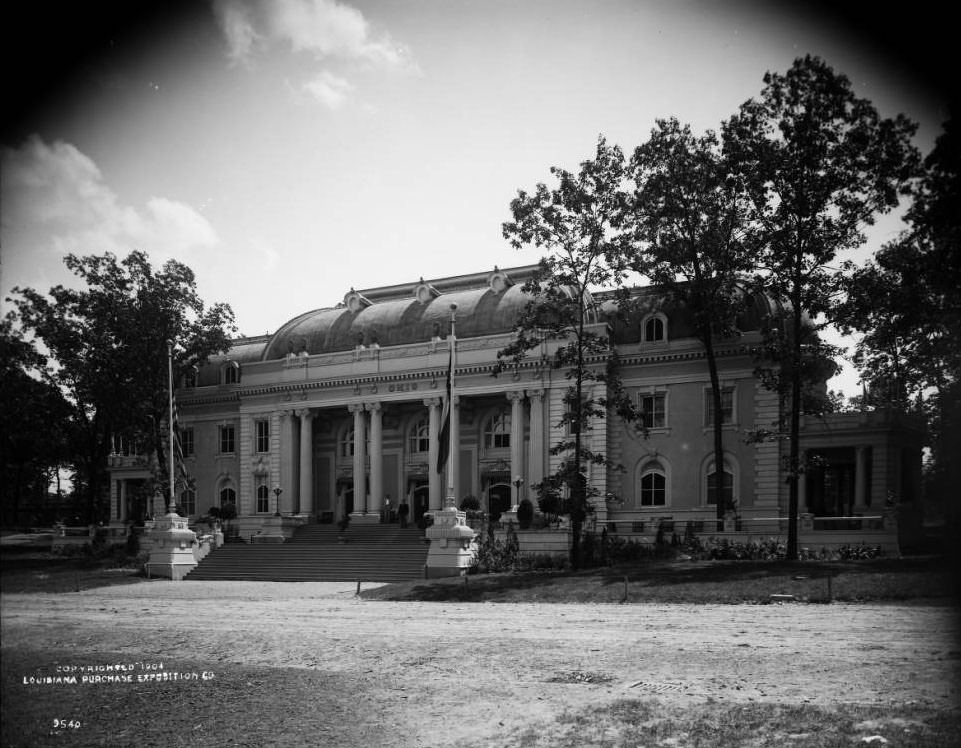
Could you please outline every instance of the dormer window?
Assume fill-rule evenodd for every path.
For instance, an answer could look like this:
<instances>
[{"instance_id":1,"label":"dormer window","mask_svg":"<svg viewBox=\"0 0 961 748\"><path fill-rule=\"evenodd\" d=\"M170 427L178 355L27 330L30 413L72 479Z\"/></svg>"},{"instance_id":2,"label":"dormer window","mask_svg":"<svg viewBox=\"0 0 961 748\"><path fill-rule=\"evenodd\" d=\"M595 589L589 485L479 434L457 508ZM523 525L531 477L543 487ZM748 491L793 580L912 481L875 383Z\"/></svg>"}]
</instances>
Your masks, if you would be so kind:
<instances>
[{"instance_id":1,"label":"dormer window","mask_svg":"<svg viewBox=\"0 0 961 748\"><path fill-rule=\"evenodd\" d=\"M421 278L414 290L414 295L420 304L426 304L441 295L440 292L434 287L431 284L427 283Z\"/></svg>"},{"instance_id":2,"label":"dormer window","mask_svg":"<svg viewBox=\"0 0 961 748\"><path fill-rule=\"evenodd\" d=\"M229 361L224 366L222 372L222 382L226 385L232 385L239 384L240 378L240 365L233 361Z\"/></svg>"},{"instance_id":3,"label":"dormer window","mask_svg":"<svg viewBox=\"0 0 961 748\"><path fill-rule=\"evenodd\" d=\"M499 269L495 266L494 271L488 278L488 284L493 291L498 294L502 293L512 286L513 282L507 274Z\"/></svg>"},{"instance_id":4,"label":"dormer window","mask_svg":"<svg viewBox=\"0 0 961 748\"><path fill-rule=\"evenodd\" d=\"M642 321L642 338L644 342L652 343L657 342L666 342L667 338L667 318L662 314L651 314Z\"/></svg>"},{"instance_id":5,"label":"dormer window","mask_svg":"<svg viewBox=\"0 0 961 748\"><path fill-rule=\"evenodd\" d=\"M344 303L351 313L356 314L372 304L372 302L361 294L352 288L344 297Z\"/></svg>"}]
</instances>

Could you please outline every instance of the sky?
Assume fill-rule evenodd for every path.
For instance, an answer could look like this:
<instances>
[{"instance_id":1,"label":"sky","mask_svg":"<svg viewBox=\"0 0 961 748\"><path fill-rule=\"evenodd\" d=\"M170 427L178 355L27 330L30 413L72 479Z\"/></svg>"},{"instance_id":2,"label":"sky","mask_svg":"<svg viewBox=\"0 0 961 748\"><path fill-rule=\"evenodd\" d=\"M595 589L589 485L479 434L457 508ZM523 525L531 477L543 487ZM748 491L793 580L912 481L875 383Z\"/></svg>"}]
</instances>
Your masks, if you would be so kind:
<instances>
[{"instance_id":1,"label":"sky","mask_svg":"<svg viewBox=\"0 0 961 748\"><path fill-rule=\"evenodd\" d=\"M760 93L765 72L785 72L796 58L809 53L823 57L886 117L903 113L919 124L916 144L926 154L947 118L952 75L959 68L947 11L921 0L887 18L866 2L802 3L737 0L206 0L132 3L93 0L89 3L31 4L7 30L2 52L5 75L0 172L0 301L6 314L12 288L78 284L63 265L63 255L144 250L156 267L172 257L192 267L203 299L232 305L241 334L264 335L304 311L337 305L351 288L361 289L536 263L537 250L514 250L500 234L516 192L550 180L551 165L571 169L592 156L599 135L629 152L647 138L657 118L676 117L696 130L715 129L747 99ZM898 232L896 216L879 221L862 253L865 257ZM836 385L855 395L856 376L849 371Z\"/></svg>"}]
</instances>

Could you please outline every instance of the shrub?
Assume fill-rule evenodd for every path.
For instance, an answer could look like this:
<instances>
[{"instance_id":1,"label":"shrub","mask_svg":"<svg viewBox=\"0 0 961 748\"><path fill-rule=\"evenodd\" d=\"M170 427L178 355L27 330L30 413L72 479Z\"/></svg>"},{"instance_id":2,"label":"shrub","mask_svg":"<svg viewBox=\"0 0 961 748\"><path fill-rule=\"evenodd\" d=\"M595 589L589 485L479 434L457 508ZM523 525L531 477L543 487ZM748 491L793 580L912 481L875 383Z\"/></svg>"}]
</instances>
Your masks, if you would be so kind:
<instances>
[{"instance_id":1,"label":"shrub","mask_svg":"<svg viewBox=\"0 0 961 748\"><path fill-rule=\"evenodd\" d=\"M533 519L534 511L533 505L531 501L525 498L520 503L518 507L517 514L518 523L521 529L528 529L530 526Z\"/></svg>"},{"instance_id":2,"label":"shrub","mask_svg":"<svg viewBox=\"0 0 961 748\"><path fill-rule=\"evenodd\" d=\"M466 512L474 512L479 511L481 507L479 499L475 496L469 494L463 498L460 504L459 509Z\"/></svg>"},{"instance_id":3,"label":"shrub","mask_svg":"<svg viewBox=\"0 0 961 748\"><path fill-rule=\"evenodd\" d=\"M839 547L837 551L837 557L841 560L851 560L872 559L884 555L880 546L868 546L863 544L855 545L848 545L846 544Z\"/></svg>"},{"instance_id":4,"label":"shrub","mask_svg":"<svg viewBox=\"0 0 961 748\"><path fill-rule=\"evenodd\" d=\"M513 570L516 566L520 556L518 539L512 526L508 526L505 540L501 541L495 537L493 525L489 525L486 535L478 544L477 551L471 565L471 571L493 573Z\"/></svg>"}]
</instances>

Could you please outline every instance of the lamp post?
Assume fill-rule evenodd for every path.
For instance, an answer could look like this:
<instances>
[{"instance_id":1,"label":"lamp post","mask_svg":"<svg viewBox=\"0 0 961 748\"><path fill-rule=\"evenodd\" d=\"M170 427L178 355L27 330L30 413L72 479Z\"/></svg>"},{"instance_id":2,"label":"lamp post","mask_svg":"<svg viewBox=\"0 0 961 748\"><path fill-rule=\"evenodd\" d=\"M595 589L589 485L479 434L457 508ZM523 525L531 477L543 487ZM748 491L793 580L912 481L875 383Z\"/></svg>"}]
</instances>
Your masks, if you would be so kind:
<instances>
[{"instance_id":1,"label":"lamp post","mask_svg":"<svg viewBox=\"0 0 961 748\"><path fill-rule=\"evenodd\" d=\"M515 511L519 505L521 497L520 494L520 487L524 484L524 480L518 474L512 482L512 484L515 488L515 498L514 507Z\"/></svg>"},{"instance_id":2,"label":"lamp post","mask_svg":"<svg viewBox=\"0 0 961 748\"><path fill-rule=\"evenodd\" d=\"M273 492L276 498L276 510L274 516L278 517L281 516L279 503L281 492L282 494L283 490L280 486L274 486Z\"/></svg>"}]
</instances>

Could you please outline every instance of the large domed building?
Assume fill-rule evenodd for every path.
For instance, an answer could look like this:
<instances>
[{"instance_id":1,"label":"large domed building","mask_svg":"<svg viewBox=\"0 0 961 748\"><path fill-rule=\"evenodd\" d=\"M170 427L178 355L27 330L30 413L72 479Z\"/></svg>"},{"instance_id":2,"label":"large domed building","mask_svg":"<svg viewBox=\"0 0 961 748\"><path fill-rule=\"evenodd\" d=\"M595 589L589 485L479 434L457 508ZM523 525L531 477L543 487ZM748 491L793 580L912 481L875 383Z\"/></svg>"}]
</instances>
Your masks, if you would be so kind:
<instances>
[{"instance_id":1,"label":"large domed building","mask_svg":"<svg viewBox=\"0 0 961 748\"><path fill-rule=\"evenodd\" d=\"M176 392L186 467L195 485L180 495L181 511L195 518L213 506L234 503L240 536L253 539L278 510L289 523L329 523L343 516L390 518L404 502L414 525L425 513L442 508L451 488L456 502L473 495L494 519L526 498L537 504L535 488L560 462L550 449L560 438L567 378L546 364L548 348L493 376L499 352L513 340L517 316L530 299L521 289L537 265L346 292L341 303L303 313L268 336L237 339L230 350L182 380ZM718 344L723 412L714 414L705 353L684 310L671 307L654 288L638 289L639 307L629 320L613 321L611 296L597 293L595 325L613 335L624 384L644 413L646 435L613 417L599 420L584 434L591 449L611 457L623 470L591 466L588 480L597 491L594 519L612 531L642 536L661 528L711 530L719 499L737 506L737 531L771 535L786 532L787 487L782 458L788 448L782 441L748 442L745 431L777 422L780 401L754 374L765 304L759 300L744 313L739 336ZM908 508L919 500L921 434L888 411L837 414L805 421L801 447L816 459L801 480L802 531L849 541L861 532L891 530L891 499ZM112 520L121 523L135 518L134 496L146 469L118 454L112 462ZM451 407L451 482L437 467L449 362L452 313L456 329L455 395ZM715 466L712 423L718 417L724 423L724 465Z\"/></svg>"}]
</instances>

